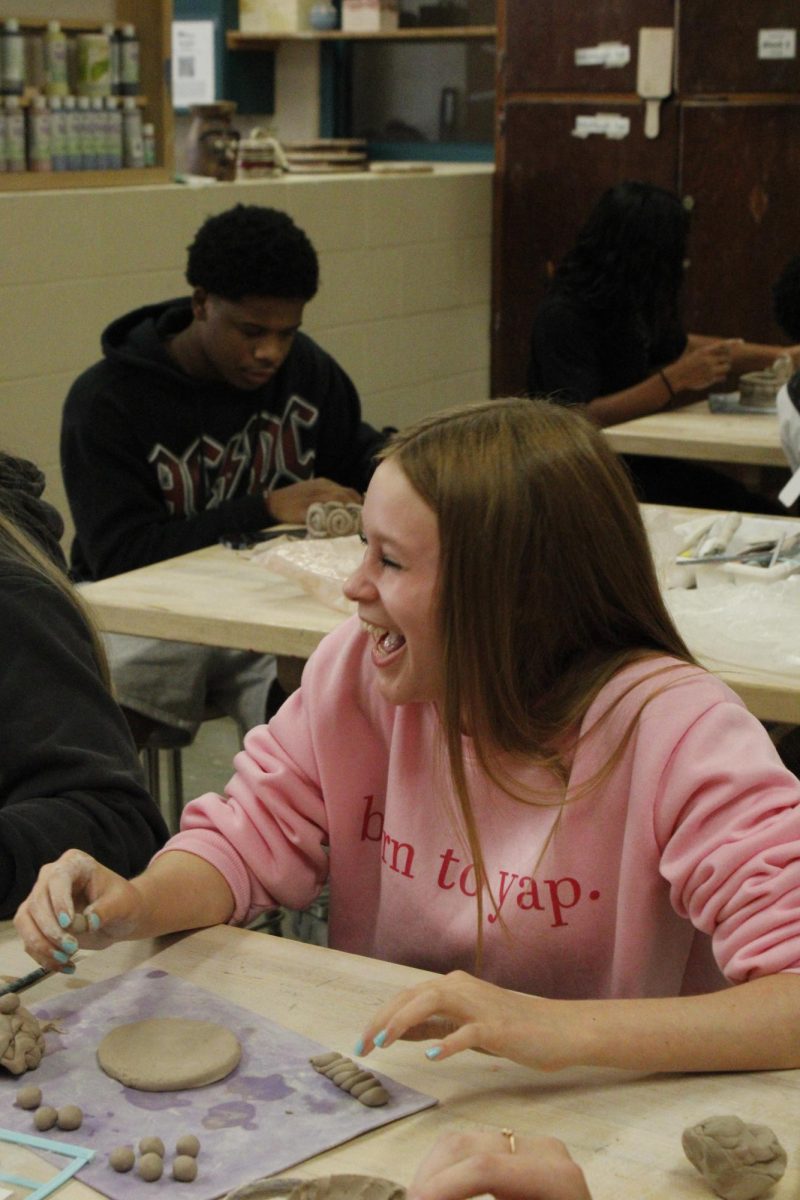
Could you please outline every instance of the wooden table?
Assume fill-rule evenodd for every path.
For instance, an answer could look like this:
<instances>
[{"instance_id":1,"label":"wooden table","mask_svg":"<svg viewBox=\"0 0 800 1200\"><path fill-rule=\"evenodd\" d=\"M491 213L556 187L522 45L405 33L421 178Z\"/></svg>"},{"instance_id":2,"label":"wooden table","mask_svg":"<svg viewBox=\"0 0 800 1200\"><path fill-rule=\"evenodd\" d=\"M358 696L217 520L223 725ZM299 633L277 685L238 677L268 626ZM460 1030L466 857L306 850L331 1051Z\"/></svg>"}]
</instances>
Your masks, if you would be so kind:
<instances>
[{"instance_id":1,"label":"wooden table","mask_svg":"<svg viewBox=\"0 0 800 1200\"><path fill-rule=\"evenodd\" d=\"M644 1076L613 1070L573 1069L547 1075L471 1051L439 1064L428 1062L420 1044L400 1042L368 1058L384 1074L439 1099L439 1106L362 1136L291 1169L291 1174L309 1178L338 1172L375 1173L408 1184L420 1159L443 1130L511 1127L519 1134L553 1134L565 1140L586 1173L595 1200L701 1200L711 1194L683 1155L679 1138L684 1127L717 1113L734 1113L746 1120L770 1124L789 1153L789 1168L775 1192L775 1200L800 1195L800 1162L796 1115L800 1102L800 1071L684 1076ZM85 953L71 982L57 975L25 993L28 1002L38 1002L65 989L117 974L156 949L146 965L164 969L350 1056L357 1036L380 1003L427 973L400 966L224 926L178 938L160 952L154 943L115 946L98 954ZM0 945L4 972L29 970L31 964L19 946ZM95 1191L71 1181L60 1194L61 1200L95 1200ZM143 1183L142 1200L151 1194Z\"/></svg>"},{"instance_id":2,"label":"wooden table","mask_svg":"<svg viewBox=\"0 0 800 1200\"><path fill-rule=\"evenodd\" d=\"M777 416L769 413L746 414L712 413L704 400L678 409L662 411L605 428L604 433L614 450L621 453L764 466L788 467L779 436Z\"/></svg>"},{"instance_id":3,"label":"wooden table","mask_svg":"<svg viewBox=\"0 0 800 1200\"><path fill-rule=\"evenodd\" d=\"M306 659L325 635L339 626L344 615L304 594L296 585L259 568L248 559L250 553L214 546L82 587L82 594L88 600L103 630L260 651L300 659ZM800 725L800 676L795 672L757 671L703 659L704 665L724 679L743 699L753 713L762 719ZM672 509L678 520L702 514L702 510ZM643 506L653 512L657 506Z\"/></svg>"}]
</instances>

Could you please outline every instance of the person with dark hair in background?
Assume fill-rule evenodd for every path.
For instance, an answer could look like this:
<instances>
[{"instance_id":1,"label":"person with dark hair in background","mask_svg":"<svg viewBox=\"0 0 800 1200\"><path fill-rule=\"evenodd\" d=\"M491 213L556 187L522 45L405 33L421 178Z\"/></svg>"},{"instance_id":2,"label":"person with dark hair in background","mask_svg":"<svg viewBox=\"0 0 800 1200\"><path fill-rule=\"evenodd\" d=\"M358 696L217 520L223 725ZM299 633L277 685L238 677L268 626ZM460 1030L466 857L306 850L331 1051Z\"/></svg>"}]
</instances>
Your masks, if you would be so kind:
<instances>
[{"instance_id":1,"label":"person with dark hair in background","mask_svg":"<svg viewBox=\"0 0 800 1200\"><path fill-rule=\"evenodd\" d=\"M773 308L775 319L788 338L800 342L800 254L789 260L773 287ZM776 401L782 445L792 471L797 471L800 466L800 364L796 363L795 373L780 390Z\"/></svg>"},{"instance_id":2,"label":"person with dark hair in background","mask_svg":"<svg viewBox=\"0 0 800 1200\"><path fill-rule=\"evenodd\" d=\"M143 307L114 321L102 334L103 359L82 374L72 386L64 408L61 445L64 481L76 529L71 565L77 580L97 580L282 522L302 523L312 501L359 501L383 436L362 421L359 398L351 380L330 356L300 330L305 305L318 291L318 258L310 241L287 214L266 207L239 205L207 219L188 250L187 278L192 296ZM273 657L254 653L116 635L108 638L109 656L116 691L139 745L162 725L192 738L209 708L235 717L242 731L263 721L276 670Z\"/></svg>"},{"instance_id":3,"label":"person with dark hair in background","mask_svg":"<svg viewBox=\"0 0 800 1200\"><path fill-rule=\"evenodd\" d=\"M103 649L68 579L59 541L64 526L58 511L41 498L45 478L33 463L0 453L0 647L3 663L0 703L3 731L0 755L0 918L10 918L32 887L42 866L76 845L127 877L139 872L165 840L167 829L143 782L136 752L122 714L110 695Z\"/></svg>"},{"instance_id":4,"label":"person with dark hair in background","mask_svg":"<svg viewBox=\"0 0 800 1200\"><path fill-rule=\"evenodd\" d=\"M770 365L780 355L789 354L800 367L800 346L785 347L686 333L681 322L680 295L686 259L689 215L678 197L650 183L627 181L605 191L592 210L575 243L558 268L533 324L527 382L530 395L548 395L557 403L585 405L589 416L599 425L607 426L692 402L727 379ZM693 463L638 455L627 459L640 499L654 502L774 512L776 507L716 470Z\"/></svg>"}]
</instances>

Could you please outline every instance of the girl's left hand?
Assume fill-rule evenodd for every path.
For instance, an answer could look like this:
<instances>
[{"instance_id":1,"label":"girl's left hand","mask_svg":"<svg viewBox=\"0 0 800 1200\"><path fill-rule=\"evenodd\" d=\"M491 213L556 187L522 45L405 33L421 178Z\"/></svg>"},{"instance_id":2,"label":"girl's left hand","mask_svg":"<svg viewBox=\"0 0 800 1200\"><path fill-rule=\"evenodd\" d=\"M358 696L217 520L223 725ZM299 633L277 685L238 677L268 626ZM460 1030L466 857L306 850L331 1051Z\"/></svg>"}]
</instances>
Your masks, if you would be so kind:
<instances>
[{"instance_id":1,"label":"girl's left hand","mask_svg":"<svg viewBox=\"0 0 800 1200\"><path fill-rule=\"evenodd\" d=\"M439 1139L420 1165L408 1192L409 1200L460 1200L488 1193L500 1200L592 1200L583 1173L573 1161L562 1142L550 1137L515 1138L513 1154L507 1136L496 1130L483 1132L450 1132Z\"/></svg>"},{"instance_id":2,"label":"girl's left hand","mask_svg":"<svg viewBox=\"0 0 800 1200\"><path fill-rule=\"evenodd\" d=\"M386 1047L398 1039L415 1040L435 1039L437 1044L425 1052L430 1059L442 1060L466 1049L474 1049L505 1057L541 1070L553 1071L581 1061L576 1035L576 1021L569 1019L573 1014L573 1002L550 1000L514 992L480 980L461 970L405 990L381 1008L363 1034L354 1053L367 1054L375 1047Z\"/></svg>"}]
</instances>

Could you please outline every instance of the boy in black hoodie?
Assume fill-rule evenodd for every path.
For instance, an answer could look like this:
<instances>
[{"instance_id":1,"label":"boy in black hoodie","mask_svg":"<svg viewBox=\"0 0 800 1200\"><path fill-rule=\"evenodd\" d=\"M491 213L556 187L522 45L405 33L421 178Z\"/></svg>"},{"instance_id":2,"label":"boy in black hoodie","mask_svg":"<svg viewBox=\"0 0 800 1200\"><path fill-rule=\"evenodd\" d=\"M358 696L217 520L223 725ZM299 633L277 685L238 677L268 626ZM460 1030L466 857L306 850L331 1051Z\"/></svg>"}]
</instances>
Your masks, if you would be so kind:
<instances>
[{"instance_id":1,"label":"boy in black hoodie","mask_svg":"<svg viewBox=\"0 0 800 1200\"><path fill-rule=\"evenodd\" d=\"M72 571L77 580L100 579L282 522L304 522L307 507L314 501L359 501L384 436L362 422L358 395L346 373L311 338L299 332L304 307L318 287L318 258L308 238L284 212L242 204L206 220L189 248L187 276L192 296L141 308L113 322L102 335L103 359L76 379L65 402L61 441L62 471L76 530L72 553ZM108 648L116 692L140 745L159 724L183 731L188 743L209 709L234 716L243 730L263 720L276 667L271 656L112 634Z\"/></svg>"}]
</instances>

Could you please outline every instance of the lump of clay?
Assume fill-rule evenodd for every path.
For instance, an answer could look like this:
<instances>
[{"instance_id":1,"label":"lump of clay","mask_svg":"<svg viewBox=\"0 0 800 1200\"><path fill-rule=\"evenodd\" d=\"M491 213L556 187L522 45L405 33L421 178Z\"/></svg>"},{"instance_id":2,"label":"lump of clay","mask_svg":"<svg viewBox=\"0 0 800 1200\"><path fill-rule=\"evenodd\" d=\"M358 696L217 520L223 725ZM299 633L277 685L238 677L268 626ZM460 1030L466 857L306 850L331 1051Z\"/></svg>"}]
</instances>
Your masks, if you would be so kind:
<instances>
[{"instance_id":1,"label":"lump of clay","mask_svg":"<svg viewBox=\"0 0 800 1200\"><path fill-rule=\"evenodd\" d=\"M148 1136L140 1140L139 1145L139 1151L142 1155L150 1153L154 1153L163 1159L165 1152L165 1147L162 1139L156 1136Z\"/></svg>"},{"instance_id":2,"label":"lump of clay","mask_svg":"<svg viewBox=\"0 0 800 1200\"><path fill-rule=\"evenodd\" d=\"M76 912L73 917L71 924L71 929L73 933L80 934L86 932L88 925L87 919L82 912Z\"/></svg>"},{"instance_id":3,"label":"lump of clay","mask_svg":"<svg viewBox=\"0 0 800 1200\"><path fill-rule=\"evenodd\" d=\"M192 1182L196 1178L198 1169L196 1158L190 1155L179 1155L174 1158L172 1169L172 1174L174 1179L180 1182Z\"/></svg>"},{"instance_id":4,"label":"lump of clay","mask_svg":"<svg viewBox=\"0 0 800 1200\"><path fill-rule=\"evenodd\" d=\"M769 1190L784 1174L787 1162L787 1154L770 1128L764 1125L748 1124L735 1116L714 1116L686 1129L682 1136L682 1145L688 1159L700 1172L714 1192L725 1200L755 1200Z\"/></svg>"},{"instance_id":5,"label":"lump of clay","mask_svg":"<svg viewBox=\"0 0 800 1200\"><path fill-rule=\"evenodd\" d=\"M134 1152L132 1146L124 1145L115 1148L111 1153L109 1157L110 1164L116 1172L123 1173L131 1170L134 1164L135 1158Z\"/></svg>"},{"instance_id":6,"label":"lump of clay","mask_svg":"<svg viewBox=\"0 0 800 1200\"><path fill-rule=\"evenodd\" d=\"M21 1005L19 998L15 993L11 993L0 997L0 1065L13 1074L18 1075L38 1067L45 1050L44 1029L36 1017Z\"/></svg>"},{"instance_id":7,"label":"lump of clay","mask_svg":"<svg viewBox=\"0 0 800 1200\"><path fill-rule=\"evenodd\" d=\"M37 1108L41 1105L42 1097L42 1092L40 1088L34 1085L27 1085L19 1090L16 1095L16 1102L17 1106L25 1110L32 1110Z\"/></svg>"},{"instance_id":8,"label":"lump of clay","mask_svg":"<svg viewBox=\"0 0 800 1200\"><path fill-rule=\"evenodd\" d=\"M116 1027L103 1038L97 1050L98 1062L104 1072L129 1087L145 1091L170 1091L200 1087L224 1078L232 1072L239 1063L241 1055L240 1043L229 1029L212 1022L182 1018L153 1018Z\"/></svg>"},{"instance_id":9,"label":"lump of clay","mask_svg":"<svg viewBox=\"0 0 800 1200\"><path fill-rule=\"evenodd\" d=\"M163 1171L163 1159L160 1155L151 1152L143 1154L139 1160L137 1169L140 1176L145 1182L154 1182L161 1178Z\"/></svg>"},{"instance_id":10,"label":"lump of clay","mask_svg":"<svg viewBox=\"0 0 800 1200\"><path fill-rule=\"evenodd\" d=\"M350 1059L335 1052L331 1052L315 1056L309 1060L314 1069L328 1078L342 1089L348 1092L361 1103L369 1107L385 1105L389 1099L389 1094L379 1083L376 1077L369 1072L363 1070Z\"/></svg>"},{"instance_id":11,"label":"lump of clay","mask_svg":"<svg viewBox=\"0 0 800 1200\"><path fill-rule=\"evenodd\" d=\"M34 1114L34 1123L38 1131L46 1131L52 1128L56 1124L58 1116L57 1110L51 1106L40 1106Z\"/></svg>"},{"instance_id":12,"label":"lump of clay","mask_svg":"<svg viewBox=\"0 0 800 1200\"><path fill-rule=\"evenodd\" d=\"M176 1154L179 1156L189 1156L195 1158L198 1156L200 1149L200 1141L194 1134L184 1134L176 1141Z\"/></svg>"},{"instance_id":13,"label":"lump of clay","mask_svg":"<svg viewBox=\"0 0 800 1200\"><path fill-rule=\"evenodd\" d=\"M79 1106L73 1105L67 1105L60 1108L57 1113L57 1124L59 1129L67 1131L73 1131L79 1129L83 1120L83 1113Z\"/></svg>"}]
</instances>

